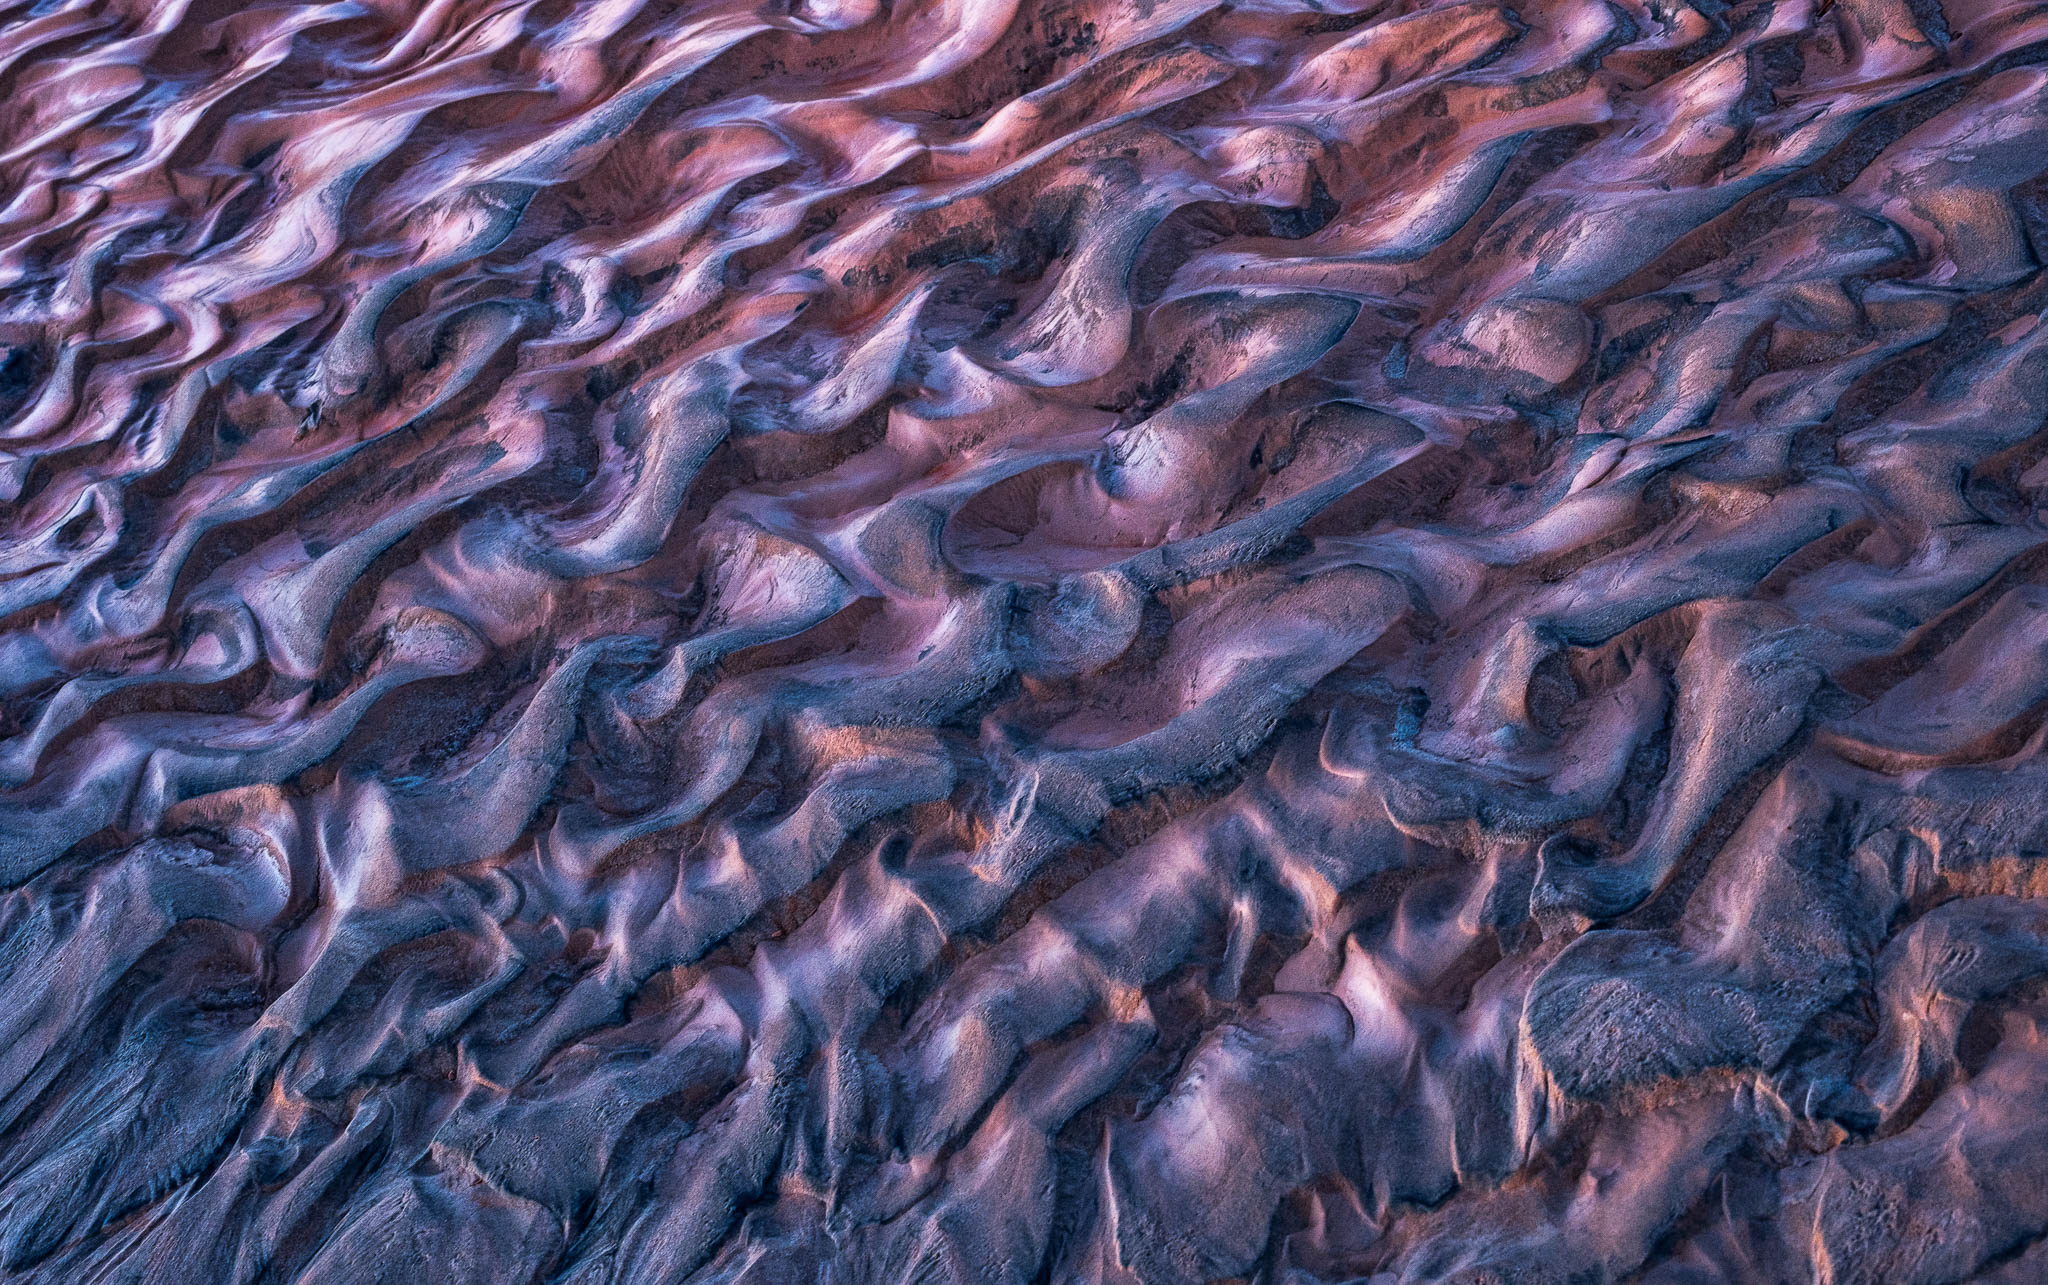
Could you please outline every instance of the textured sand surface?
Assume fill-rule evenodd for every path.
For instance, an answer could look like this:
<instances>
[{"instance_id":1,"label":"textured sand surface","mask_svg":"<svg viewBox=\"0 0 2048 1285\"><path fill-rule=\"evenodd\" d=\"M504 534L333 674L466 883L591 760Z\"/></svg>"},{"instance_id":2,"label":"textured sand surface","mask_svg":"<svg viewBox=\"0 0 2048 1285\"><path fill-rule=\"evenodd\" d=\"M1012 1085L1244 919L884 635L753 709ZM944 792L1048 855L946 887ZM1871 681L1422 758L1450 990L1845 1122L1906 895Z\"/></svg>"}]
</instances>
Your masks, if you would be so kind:
<instances>
[{"instance_id":1,"label":"textured sand surface","mask_svg":"<svg viewBox=\"0 0 2048 1285\"><path fill-rule=\"evenodd\" d=\"M0 1279L46 1285L1065 1282L1883 1283L2048 1281L2048 39L2048 5L2000 0L760 0L20 0L0 4Z\"/></svg>"}]
</instances>

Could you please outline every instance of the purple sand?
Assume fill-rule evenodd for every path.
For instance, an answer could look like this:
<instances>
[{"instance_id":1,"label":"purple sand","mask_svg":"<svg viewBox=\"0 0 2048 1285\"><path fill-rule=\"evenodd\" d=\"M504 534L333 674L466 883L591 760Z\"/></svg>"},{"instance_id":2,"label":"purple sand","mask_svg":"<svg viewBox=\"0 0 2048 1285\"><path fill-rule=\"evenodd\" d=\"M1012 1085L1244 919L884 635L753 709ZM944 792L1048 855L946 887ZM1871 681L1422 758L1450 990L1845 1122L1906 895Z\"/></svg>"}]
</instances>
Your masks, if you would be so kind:
<instances>
[{"instance_id":1,"label":"purple sand","mask_svg":"<svg viewBox=\"0 0 2048 1285\"><path fill-rule=\"evenodd\" d=\"M1977 0L700 0L0 0L0 1280L45 1285L691 1285L2040 1283L2048 1265L2048 4Z\"/></svg>"}]
</instances>

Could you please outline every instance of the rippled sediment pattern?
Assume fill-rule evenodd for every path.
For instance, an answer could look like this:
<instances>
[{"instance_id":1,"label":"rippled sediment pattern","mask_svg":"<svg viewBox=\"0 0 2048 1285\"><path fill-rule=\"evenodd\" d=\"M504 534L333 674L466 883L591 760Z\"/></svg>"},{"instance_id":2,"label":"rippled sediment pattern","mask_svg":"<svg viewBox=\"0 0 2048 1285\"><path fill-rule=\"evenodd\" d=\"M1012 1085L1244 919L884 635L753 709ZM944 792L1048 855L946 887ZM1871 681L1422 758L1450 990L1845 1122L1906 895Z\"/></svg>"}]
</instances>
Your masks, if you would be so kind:
<instances>
[{"instance_id":1,"label":"rippled sediment pattern","mask_svg":"<svg viewBox=\"0 0 2048 1285\"><path fill-rule=\"evenodd\" d=\"M1704 1L868 0L85 2L0 7L0 1279L27 1282L1275 1282L2029 1282L2047 1279L2048 842L2048 430L2048 5L1967 0Z\"/></svg>"}]
</instances>

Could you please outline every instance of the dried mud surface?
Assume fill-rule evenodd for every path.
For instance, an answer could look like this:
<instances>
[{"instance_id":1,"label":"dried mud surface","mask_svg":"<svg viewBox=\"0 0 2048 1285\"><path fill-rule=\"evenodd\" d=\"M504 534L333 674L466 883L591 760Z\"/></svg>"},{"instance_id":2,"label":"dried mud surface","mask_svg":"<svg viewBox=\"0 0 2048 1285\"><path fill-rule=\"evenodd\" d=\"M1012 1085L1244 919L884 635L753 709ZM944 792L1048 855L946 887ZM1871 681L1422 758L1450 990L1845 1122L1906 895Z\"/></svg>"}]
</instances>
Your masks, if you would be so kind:
<instances>
[{"instance_id":1,"label":"dried mud surface","mask_svg":"<svg viewBox=\"0 0 2048 1285\"><path fill-rule=\"evenodd\" d=\"M2048 1280L2048 326L2048 6L1999 0L1393 0L334 0L20 0L0 6L0 1270L7 1282L628 1282L1919 1283Z\"/></svg>"}]
</instances>

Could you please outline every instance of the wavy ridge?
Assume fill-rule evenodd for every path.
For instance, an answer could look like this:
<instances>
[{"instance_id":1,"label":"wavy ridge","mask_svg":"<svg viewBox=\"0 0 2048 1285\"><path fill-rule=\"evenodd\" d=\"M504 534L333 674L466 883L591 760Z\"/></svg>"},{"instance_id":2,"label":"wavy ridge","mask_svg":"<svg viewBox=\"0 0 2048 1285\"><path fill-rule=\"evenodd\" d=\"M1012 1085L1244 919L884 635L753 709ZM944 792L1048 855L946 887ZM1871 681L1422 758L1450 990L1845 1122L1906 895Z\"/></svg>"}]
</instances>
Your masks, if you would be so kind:
<instances>
[{"instance_id":1,"label":"wavy ridge","mask_svg":"<svg viewBox=\"0 0 2048 1285\"><path fill-rule=\"evenodd\" d=\"M29 1282L720 1281L2021 1281L2043 1268L2037 1105L2048 1100L2042 718L2048 683L2042 538L2048 8L1977 0L1381 4L1302 0L564 0L47 1L0 17L0 1272Z\"/></svg>"}]
</instances>

